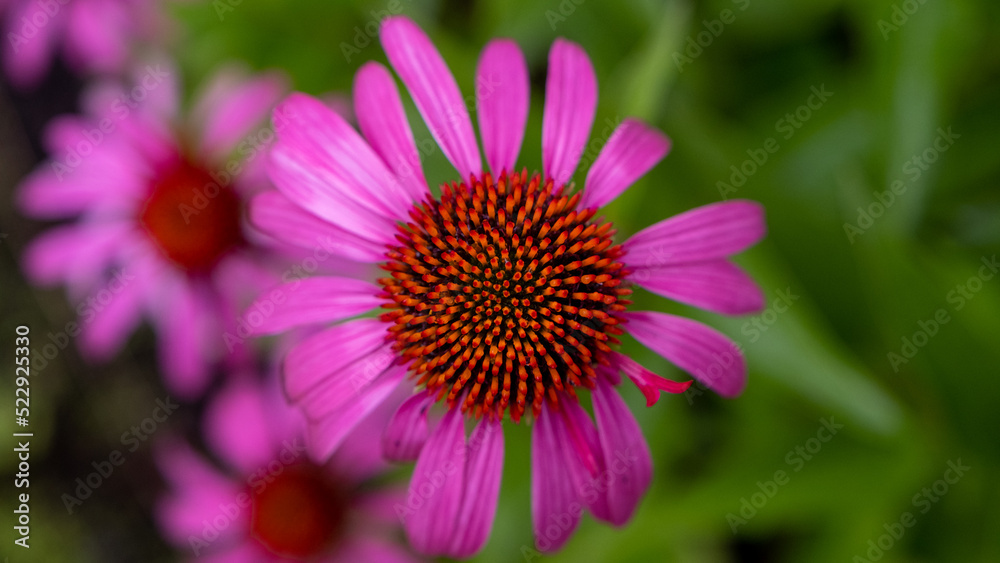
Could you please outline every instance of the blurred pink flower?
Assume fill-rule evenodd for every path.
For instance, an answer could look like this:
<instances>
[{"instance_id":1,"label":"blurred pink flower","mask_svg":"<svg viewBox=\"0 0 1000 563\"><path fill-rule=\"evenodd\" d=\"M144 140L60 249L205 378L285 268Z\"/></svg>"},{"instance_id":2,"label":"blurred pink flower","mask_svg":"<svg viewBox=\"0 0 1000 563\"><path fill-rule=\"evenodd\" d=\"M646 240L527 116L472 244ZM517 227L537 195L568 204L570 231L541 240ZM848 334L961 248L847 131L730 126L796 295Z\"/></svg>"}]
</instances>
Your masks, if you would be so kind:
<instances>
[{"instance_id":1,"label":"blurred pink flower","mask_svg":"<svg viewBox=\"0 0 1000 563\"><path fill-rule=\"evenodd\" d=\"M158 333L161 364L168 389L179 397L194 398L206 387L211 370L219 361L237 358L247 350L237 325L243 305L262 288L278 282L270 253L253 243L263 238L243 225L244 200L267 185L261 154L275 133L264 119L286 88L283 78L275 73L249 78L235 68L217 74L198 97L189 113L181 114L174 69L157 64L144 67L129 88L115 83L96 87L85 100L86 115L55 118L45 133L51 159L33 172L20 187L16 199L24 214L44 220L75 218L74 222L51 228L29 244L22 263L32 281L45 285L65 284L79 316L79 326L68 332L78 338L84 357L102 361L115 354L145 314Z\"/></svg>"},{"instance_id":2,"label":"blurred pink flower","mask_svg":"<svg viewBox=\"0 0 1000 563\"><path fill-rule=\"evenodd\" d=\"M207 407L204 425L206 443L227 466L219 470L184 444L170 441L157 449L157 461L170 489L158 502L156 516L165 539L200 561L222 561L244 563L301 560L329 563L337 562L408 563L418 561L396 542L402 539L393 506L403 498L404 490L383 485L373 486L371 481L387 468L380 455L378 435L391 411L384 409L360 425L345 442L343 450L323 466L312 463L304 453L301 418L284 401L277 386L244 378L229 383Z\"/></svg>"},{"instance_id":3,"label":"blurred pink flower","mask_svg":"<svg viewBox=\"0 0 1000 563\"><path fill-rule=\"evenodd\" d=\"M146 39L160 27L156 0L2 0L0 9L4 14L4 36L6 40L3 55L4 68L11 81L19 87L33 87L46 73L56 53L60 49L68 65L78 72L117 73L125 68L137 40Z\"/></svg>"},{"instance_id":4,"label":"blurred pink flower","mask_svg":"<svg viewBox=\"0 0 1000 563\"><path fill-rule=\"evenodd\" d=\"M588 56L578 45L559 38L550 49L542 134L543 175L516 168L529 108L529 74L518 45L502 38L487 44L478 63L475 92L480 134L490 172L485 172L467 106L449 69L427 36L409 19L395 16L384 21L380 39L392 66L406 86L436 142L459 176L432 196L423 175L421 159L392 75L380 63L365 63L354 80L354 103L361 134L317 100L293 93L278 108L302 116L302 123L282 130L270 153L269 174L279 191L258 195L251 204L251 219L261 229L293 244L336 229L352 258L379 264L390 276L371 282L328 276L299 281L286 302L257 327L264 334L313 323L340 322L293 347L284 359L285 391L310 420L309 446L320 460L337 449L349 429L410 375L417 390L398 410L382 438L388 459L417 460L406 504L400 509L411 543L422 553L469 558L486 543L496 510L504 456L502 421L508 412L515 423L529 412L534 421L532 444L532 514L537 547L556 551L571 537L585 508L601 520L620 526L630 519L652 480L652 458L638 425L615 388L624 372L654 404L662 391L683 392L689 384L666 380L612 349L625 331L723 396L740 394L748 375L743 355L727 337L696 321L660 312L628 312L632 283L673 299L721 313L738 314L760 309L764 298L752 280L728 259L764 237L763 208L749 201L733 201L698 208L656 224L615 245L613 227L595 214L666 156L670 141L660 132L632 118L622 121L594 160L581 191L570 182L590 135L597 104L597 80ZM427 417L435 401L447 411L432 430ZM577 399L580 389L591 390L593 420ZM378 318L347 319L380 306L385 312ZM478 420L467 442L464 420Z\"/></svg>"}]
</instances>

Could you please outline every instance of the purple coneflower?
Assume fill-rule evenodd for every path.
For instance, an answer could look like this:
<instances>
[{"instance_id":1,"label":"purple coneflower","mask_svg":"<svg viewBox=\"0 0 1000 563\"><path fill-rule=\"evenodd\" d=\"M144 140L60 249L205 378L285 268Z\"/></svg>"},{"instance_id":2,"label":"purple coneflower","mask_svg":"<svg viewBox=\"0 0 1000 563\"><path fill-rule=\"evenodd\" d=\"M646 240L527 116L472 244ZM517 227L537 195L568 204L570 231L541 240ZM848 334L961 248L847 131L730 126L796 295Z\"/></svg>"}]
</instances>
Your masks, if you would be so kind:
<instances>
[{"instance_id":1,"label":"purple coneflower","mask_svg":"<svg viewBox=\"0 0 1000 563\"><path fill-rule=\"evenodd\" d=\"M287 241L304 243L333 229L344 234L352 258L378 264L388 275L372 282L318 276L287 288L288 299L257 327L266 334L309 323L339 322L291 349L284 362L285 391L309 418L311 453L322 459L336 449L345 434L401 383L415 388L388 425L382 441L389 460L417 460L406 504L398 508L412 544L421 552L467 558L481 548L489 535L496 508L504 455L502 420L532 419L532 512L536 542L543 551L557 550L574 531L585 508L600 519L620 526L630 518L652 479L651 455L635 420L615 388L624 372L653 405L662 391L681 393L689 384L666 380L614 350L624 331L724 396L739 395L746 381L746 361L728 338L697 322L665 313L628 311L633 284L682 302L731 315L759 309L763 296L750 278L727 259L758 241L765 232L762 207L738 200L699 208L655 224L618 244L612 226L595 214L663 158L670 147L665 135L631 118L618 126L593 164L580 191L571 183L594 120L598 85L589 58L579 46L559 38L550 50L542 133L543 172L530 174L516 166L529 106L528 70L520 49L511 40L492 40L480 55L476 113L488 170L484 170L469 115L453 76L427 36L409 19L393 16L381 26L382 45L442 151L459 173L434 196L424 180L416 145L391 73L378 63L366 63L355 76L354 99L361 135L315 99L294 93L281 106L302 116L304 124L282 131L271 152L269 175L280 192L262 194L251 203L251 218L261 229ZM445 412L433 430L427 419L435 402ZM591 391L593 419L579 402L582 389ZM385 311L376 318L347 319L378 306ZM467 443L464 421L476 421Z\"/></svg>"},{"instance_id":2,"label":"purple coneflower","mask_svg":"<svg viewBox=\"0 0 1000 563\"><path fill-rule=\"evenodd\" d=\"M402 548L399 525L392 508L405 492L378 484L377 478L387 467L380 455L378 432L391 411L385 411L356 428L339 453L322 466L309 460L302 442L303 425L299 414L285 403L275 385L238 377L217 395L207 409L204 430L206 442L226 466L218 469L182 442L169 442L157 450L157 461L170 489L158 502L156 516L165 539L198 561L262 563L305 559L319 563L414 563L419 560Z\"/></svg>"},{"instance_id":3,"label":"purple coneflower","mask_svg":"<svg viewBox=\"0 0 1000 563\"><path fill-rule=\"evenodd\" d=\"M51 159L30 175L19 189L18 203L23 213L42 220L77 219L71 224L57 226L43 233L26 250L23 267L34 282L46 285L65 284L80 316L70 336L79 335L80 348L87 358L102 360L113 355L145 314L157 330L164 378L172 393L190 399L205 388L211 369L220 361L240 355L246 348L236 335L240 312L250 295L278 280L265 266L270 257L251 243L256 235L244 227L243 209L250 196L268 185L261 156L274 131L266 123L266 116L285 91L284 80L277 76L244 77L240 71L220 72L197 100L190 114L180 115L173 69L151 64L137 78L133 89L108 84L94 89L86 101L88 115L56 118L45 132Z\"/></svg>"}]
</instances>

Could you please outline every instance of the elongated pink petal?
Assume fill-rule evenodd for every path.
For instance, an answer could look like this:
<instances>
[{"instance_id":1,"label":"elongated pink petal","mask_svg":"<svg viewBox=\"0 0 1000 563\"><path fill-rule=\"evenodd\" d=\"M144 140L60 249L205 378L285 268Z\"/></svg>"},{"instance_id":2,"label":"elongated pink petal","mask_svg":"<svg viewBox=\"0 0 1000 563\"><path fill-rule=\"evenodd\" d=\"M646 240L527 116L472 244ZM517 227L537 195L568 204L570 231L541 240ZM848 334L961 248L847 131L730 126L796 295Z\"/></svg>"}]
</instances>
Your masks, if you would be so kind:
<instances>
[{"instance_id":1,"label":"elongated pink petal","mask_svg":"<svg viewBox=\"0 0 1000 563\"><path fill-rule=\"evenodd\" d=\"M630 266L651 268L691 262L700 262L724 258L742 251L762 239L766 230L763 207L759 203L743 200L733 200L699 207L657 223L635 234L625 242L624 246L628 253L626 260Z\"/></svg>"},{"instance_id":2,"label":"elongated pink petal","mask_svg":"<svg viewBox=\"0 0 1000 563\"><path fill-rule=\"evenodd\" d=\"M139 323L142 313L141 302L145 288L144 284L151 280L137 280L127 270L123 270L118 276L113 278L97 292L90 296L86 302L77 307L80 316L79 323L81 327L80 337L80 347L85 356L101 361L105 361L118 352L125 343L129 335Z\"/></svg>"},{"instance_id":3,"label":"elongated pink petal","mask_svg":"<svg viewBox=\"0 0 1000 563\"><path fill-rule=\"evenodd\" d=\"M287 126L278 131L278 140L271 152L269 174L276 186L297 204L345 228L360 228L359 234L373 240L381 240L377 229L392 225L392 221L405 218L411 206L411 200L399 184L389 180L394 178L381 159L355 130L339 115L320 101L301 93L292 93L275 111L275 120L288 119L301 123L309 123L308 127ZM353 218L354 214L362 214L367 220Z\"/></svg>"},{"instance_id":4,"label":"elongated pink petal","mask_svg":"<svg viewBox=\"0 0 1000 563\"><path fill-rule=\"evenodd\" d=\"M427 555L450 555L457 518L461 509L466 477L465 443L463 417L459 409L451 409L445 415L426 443L417 462L409 485L404 518L404 527L410 542L416 550Z\"/></svg>"},{"instance_id":5,"label":"elongated pink petal","mask_svg":"<svg viewBox=\"0 0 1000 563\"><path fill-rule=\"evenodd\" d=\"M248 476L272 460L281 447L275 425L275 414L264 401L263 391L259 385L251 382L247 376L231 383L219 392L205 410L204 435L212 450L233 467Z\"/></svg>"},{"instance_id":6,"label":"elongated pink petal","mask_svg":"<svg viewBox=\"0 0 1000 563\"><path fill-rule=\"evenodd\" d=\"M420 201L429 193L422 167L421 160L393 77L385 67L375 62L367 62L360 68L355 76L354 89L354 107L360 129L364 136L386 164L413 200Z\"/></svg>"},{"instance_id":7,"label":"elongated pink petal","mask_svg":"<svg viewBox=\"0 0 1000 563\"><path fill-rule=\"evenodd\" d=\"M57 44L66 24L65 13L58 13L52 17L46 14L44 5L34 2L11 2L4 14L4 39L3 60L6 73L12 82L22 88L34 87L49 69ZM39 28L32 20L44 21L48 24Z\"/></svg>"},{"instance_id":8,"label":"elongated pink petal","mask_svg":"<svg viewBox=\"0 0 1000 563\"><path fill-rule=\"evenodd\" d=\"M408 398L391 418L382 436L383 455L387 460L400 462L417 460L428 436L428 412L434 401L433 395L424 392L420 392Z\"/></svg>"},{"instance_id":9,"label":"elongated pink petal","mask_svg":"<svg viewBox=\"0 0 1000 563\"><path fill-rule=\"evenodd\" d=\"M747 377L747 367L741 351L736 344L720 333L698 322L685 318L658 312L632 312L627 314L627 330L638 341L692 375L711 389L724 396L731 397L739 395L745 386Z\"/></svg>"},{"instance_id":10,"label":"elongated pink petal","mask_svg":"<svg viewBox=\"0 0 1000 563\"><path fill-rule=\"evenodd\" d=\"M319 276L307 279L292 281L265 292L244 312L244 320L255 334L274 334L295 327L311 324L336 322L352 317L377 307L384 301L376 296L381 289L367 281L331 276Z\"/></svg>"},{"instance_id":11,"label":"elongated pink petal","mask_svg":"<svg viewBox=\"0 0 1000 563\"><path fill-rule=\"evenodd\" d=\"M515 42L507 39L496 39L487 44L482 53L478 64L476 83L478 120L486 159L495 178L504 171L513 172L523 139L529 107L529 81L527 65L522 52Z\"/></svg>"},{"instance_id":12,"label":"elongated pink petal","mask_svg":"<svg viewBox=\"0 0 1000 563\"><path fill-rule=\"evenodd\" d=\"M325 251L357 261L366 262L377 262L385 259L385 246L329 222L313 214L292 202L289 198L277 191L267 191L256 196L250 201L249 214L251 222L264 233L288 244L319 252ZM379 233L382 238L386 238L384 233Z\"/></svg>"},{"instance_id":13,"label":"elongated pink petal","mask_svg":"<svg viewBox=\"0 0 1000 563\"><path fill-rule=\"evenodd\" d=\"M456 527L453 533L453 540L448 555L458 559L465 559L473 556L484 546L490 534L496 513L503 469L504 451L504 440L502 424L498 421L483 418L473 431L467 445L465 473L465 482L462 505L456 520Z\"/></svg>"},{"instance_id":14,"label":"elongated pink petal","mask_svg":"<svg viewBox=\"0 0 1000 563\"><path fill-rule=\"evenodd\" d=\"M609 522L620 527L629 520L650 485L652 478L652 461L648 446L636 421L625 403L611 384L602 378L598 378L592 397L595 417L602 450L607 469L607 495L610 514Z\"/></svg>"},{"instance_id":15,"label":"elongated pink petal","mask_svg":"<svg viewBox=\"0 0 1000 563\"><path fill-rule=\"evenodd\" d=\"M398 386L405 376L407 370L402 366L395 366L386 370L369 385L359 389L352 398L339 408L328 413L322 420L311 422L309 426L307 446L313 459L319 462L326 461L364 418L381 405Z\"/></svg>"},{"instance_id":16,"label":"elongated pink petal","mask_svg":"<svg viewBox=\"0 0 1000 563\"><path fill-rule=\"evenodd\" d=\"M318 420L326 417L329 413L342 408L379 381L387 371L394 369L393 363L396 359L396 353L386 344L369 354L337 370L295 402L309 419Z\"/></svg>"},{"instance_id":17,"label":"elongated pink petal","mask_svg":"<svg viewBox=\"0 0 1000 563\"><path fill-rule=\"evenodd\" d=\"M660 376L646 369L626 355L615 352L611 358L614 366L624 372L640 390L646 398L647 406L653 406L659 399L661 391L674 394L683 393L690 387L693 381L681 382L676 382Z\"/></svg>"},{"instance_id":18,"label":"elongated pink petal","mask_svg":"<svg viewBox=\"0 0 1000 563\"><path fill-rule=\"evenodd\" d=\"M463 179L482 174L481 158L466 105L456 82L445 62L426 34L412 21L402 15L385 18L380 33L381 42L391 65L405 84L430 131L445 155L455 167Z\"/></svg>"},{"instance_id":19,"label":"elongated pink petal","mask_svg":"<svg viewBox=\"0 0 1000 563\"><path fill-rule=\"evenodd\" d=\"M198 289L187 285L187 279L171 282L172 287L162 293L160 307L153 319L158 329L160 362L164 371L166 385L170 391L185 399L190 399L199 395L209 383L210 370L206 358L206 349L208 345L208 321L206 317L212 309L212 303L198 295Z\"/></svg>"},{"instance_id":20,"label":"elongated pink petal","mask_svg":"<svg viewBox=\"0 0 1000 563\"><path fill-rule=\"evenodd\" d=\"M24 269L33 282L45 285L50 285L82 278L92 278L99 273L106 270L123 236L135 236L130 225L123 223L102 222L93 224L81 223L56 227L44 232L31 242L24 252Z\"/></svg>"},{"instance_id":21,"label":"elongated pink petal","mask_svg":"<svg viewBox=\"0 0 1000 563\"><path fill-rule=\"evenodd\" d=\"M293 401L301 399L305 393L356 361L366 358L385 344L386 324L377 319L358 319L338 325L311 336L294 346L284 358L284 376L285 390Z\"/></svg>"},{"instance_id":22,"label":"elongated pink petal","mask_svg":"<svg viewBox=\"0 0 1000 563\"><path fill-rule=\"evenodd\" d=\"M201 100L194 116L201 121L197 124L201 133L200 148L224 158L244 141L248 143L241 149L264 150L258 146L264 136L263 131L269 114L288 87L287 82L282 74L274 72L244 79L233 70L222 72L215 80L222 83L218 85L210 85L205 99Z\"/></svg>"},{"instance_id":23,"label":"elongated pink petal","mask_svg":"<svg viewBox=\"0 0 1000 563\"><path fill-rule=\"evenodd\" d=\"M584 509L583 504L578 500L576 490L569 477L562 452L563 446L557 436L554 425L561 422L558 413L553 413L547 403L544 403L532 431L531 455L532 459L532 520L536 546L541 552L553 552L559 550L572 535L578 525Z\"/></svg>"},{"instance_id":24,"label":"elongated pink petal","mask_svg":"<svg viewBox=\"0 0 1000 563\"><path fill-rule=\"evenodd\" d=\"M726 260L715 260L708 262L679 264L657 267L633 267L630 279L646 289L665 297L711 311L729 315L739 315L760 311L764 305L764 295L750 276L737 266Z\"/></svg>"},{"instance_id":25,"label":"elongated pink petal","mask_svg":"<svg viewBox=\"0 0 1000 563\"><path fill-rule=\"evenodd\" d=\"M560 421L554 424L557 439L562 445L564 465L573 484L578 498L596 518L607 521L611 518L607 495L603 493L607 470L597 430L590 416L578 402L572 399L561 401Z\"/></svg>"},{"instance_id":26,"label":"elongated pink petal","mask_svg":"<svg viewBox=\"0 0 1000 563\"><path fill-rule=\"evenodd\" d=\"M560 38L553 43L549 55L549 65L545 96L542 144L544 173L553 179L557 186L568 182L576 169L593 124L597 103L597 81L593 67L585 51L578 45Z\"/></svg>"},{"instance_id":27,"label":"elongated pink petal","mask_svg":"<svg viewBox=\"0 0 1000 563\"><path fill-rule=\"evenodd\" d=\"M580 206L585 207L601 207L609 203L664 158L670 148L670 141L663 133L637 120L628 118L618 126L601 151L588 172Z\"/></svg>"}]
</instances>

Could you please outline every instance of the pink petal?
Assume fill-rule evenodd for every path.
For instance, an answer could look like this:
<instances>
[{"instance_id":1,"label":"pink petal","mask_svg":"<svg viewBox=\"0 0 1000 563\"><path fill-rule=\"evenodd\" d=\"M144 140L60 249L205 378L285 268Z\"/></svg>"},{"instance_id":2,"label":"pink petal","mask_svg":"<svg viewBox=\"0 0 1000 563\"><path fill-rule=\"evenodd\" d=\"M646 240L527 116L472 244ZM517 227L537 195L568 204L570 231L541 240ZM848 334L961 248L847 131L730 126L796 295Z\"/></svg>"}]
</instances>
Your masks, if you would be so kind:
<instances>
[{"instance_id":1,"label":"pink petal","mask_svg":"<svg viewBox=\"0 0 1000 563\"><path fill-rule=\"evenodd\" d=\"M625 242L624 246L629 254L626 259L629 266L651 268L690 262L700 262L724 258L742 251L759 241L765 234L764 208L760 204L744 200L733 200L699 207L655 224L637 233Z\"/></svg>"},{"instance_id":2,"label":"pink petal","mask_svg":"<svg viewBox=\"0 0 1000 563\"><path fill-rule=\"evenodd\" d=\"M637 120L629 118L623 121L616 129L602 149L587 175L581 202L581 207L602 207L613 200L653 167L666 155L670 147L670 141L663 133Z\"/></svg>"},{"instance_id":3,"label":"pink petal","mask_svg":"<svg viewBox=\"0 0 1000 563\"><path fill-rule=\"evenodd\" d=\"M473 431L469 439L466 452L465 483L461 509L458 514L451 547L448 553L450 557L461 559L472 557L484 546L490 534L496 513L503 469L504 451L504 438L502 425L499 421L483 418Z\"/></svg>"},{"instance_id":4,"label":"pink petal","mask_svg":"<svg viewBox=\"0 0 1000 563\"><path fill-rule=\"evenodd\" d=\"M576 44L560 38L553 43L549 55L549 66L546 87L542 138L543 166L546 176L552 178L557 186L569 182L578 164L593 124L597 102L597 82L593 67L585 51Z\"/></svg>"},{"instance_id":5,"label":"pink petal","mask_svg":"<svg viewBox=\"0 0 1000 563\"><path fill-rule=\"evenodd\" d=\"M456 82L445 62L428 37L415 23L403 16L394 16L384 19L380 33L381 42L391 65L405 84L430 131L445 155L455 167L463 179L481 174L481 159L466 105Z\"/></svg>"},{"instance_id":6,"label":"pink petal","mask_svg":"<svg viewBox=\"0 0 1000 563\"><path fill-rule=\"evenodd\" d=\"M295 402L310 419L317 420L327 417L330 412L340 409L356 399L357 395L364 392L382 378L386 372L393 369L393 364L397 359L396 353L386 344L376 351L338 369L336 373L328 377Z\"/></svg>"},{"instance_id":7,"label":"pink petal","mask_svg":"<svg viewBox=\"0 0 1000 563\"><path fill-rule=\"evenodd\" d=\"M153 319L158 326L160 360L166 385L171 392L186 399L198 397L208 384L210 373L203 346L206 342L206 321L203 317L207 314L204 301L196 295L197 288L187 286L187 280L178 280L171 282L171 287L159 294L161 305L158 312Z\"/></svg>"},{"instance_id":8,"label":"pink petal","mask_svg":"<svg viewBox=\"0 0 1000 563\"><path fill-rule=\"evenodd\" d=\"M125 3L112 0L92 0L87 2L74 2L65 7L69 13L69 20L65 34L64 52L70 63L77 69L110 73L121 70L128 59L127 35L133 24L129 19Z\"/></svg>"},{"instance_id":9,"label":"pink petal","mask_svg":"<svg viewBox=\"0 0 1000 563\"><path fill-rule=\"evenodd\" d=\"M254 334L273 334L303 325L341 321L378 307L385 301L376 295L381 291L379 287L363 280L330 276L318 276L287 283L265 292L244 312L244 319Z\"/></svg>"},{"instance_id":10,"label":"pink petal","mask_svg":"<svg viewBox=\"0 0 1000 563\"><path fill-rule=\"evenodd\" d=\"M353 232L335 225L301 208L280 192L268 191L255 196L251 201L249 207L250 221L263 232L286 243L318 252L325 251L353 260L365 262L379 262L385 259L385 246L362 237ZM379 232L380 238L388 239L387 233Z\"/></svg>"},{"instance_id":11,"label":"pink petal","mask_svg":"<svg viewBox=\"0 0 1000 563\"><path fill-rule=\"evenodd\" d=\"M394 79L385 67L375 62L368 62L361 67L355 76L354 91L354 105L360 130L376 152L389 167L414 201L422 201L429 192L423 172L420 158Z\"/></svg>"},{"instance_id":12,"label":"pink petal","mask_svg":"<svg viewBox=\"0 0 1000 563\"><path fill-rule=\"evenodd\" d=\"M150 280L142 279L127 269L123 269L112 276L108 283L77 307L81 329L80 336L80 348L87 357L101 361L105 361L119 351L131 333L139 323L142 310L140 306L145 286Z\"/></svg>"},{"instance_id":13,"label":"pink petal","mask_svg":"<svg viewBox=\"0 0 1000 563\"><path fill-rule=\"evenodd\" d=\"M450 409L445 415L437 429L430 436L418 459L409 485L405 517L403 523L410 542L416 550L427 555L449 555L451 551L456 522L462 507L463 494L465 490L465 455L464 419L459 409Z\"/></svg>"},{"instance_id":14,"label":"pink petal","mask_svg":"<svg viewBox=\"0 0 1000 563\"><path fill-rule=\"evenodd\" d=\"M383 403L405 377L406 368L402 366L395 366L386 370L369 385L359 389L350 400L339 408L328 413L322 420L310 423L307 444L310 454L316 461L326 461L362 420Z\"/></svg>"},{"instance_id":15,"label":"pink petal","mask_svg":"<svg viewBox=\"0 0 1000 563\"><path fill-rule=\"evenodd\" d=\"M28 1L12 3L12 8L5 15L5 27L3 37L6 44L3 50L5 71L13 83L22 88L34 87L49 69L57 41L61 36L66 22L65 12L61 11L50 17L39 3ZM36 19L40 22L44 21L45 25L39 26L32 21Z\"/></svg>"},{"instance_id":16,"label":"pink petal","mask_svg":"<svg viewBox=\"0 0 1000 563\"><path fill-rule=\"evenodd\" d=\"M647 406L653 406L659 399L661 391L674 394L684 393L690 386L693 381L681 382L676 382L660 376L644 368L639 364L627 356L617 352L613 354L612 361L616 368L624 372L642 392L647 401Z\"/></svg>"},{"instance_id":17,"label":"pink petal","mask_svg":"<svg viewBox=\"0 0 1000 563\"><path fill-rule=\"evenodd\" d=\"M756 312L764 307L764 295L751 277L737 266L726 260L716 260L709 262L680 264L658 267L634 267L629 278L644 288L665 297L711 311L729 315L738 315Z\"/></svg>"},{"instance_id":18,"label":"pink petal","mask_svg":"<svg viewBox=\"0 0 1000 563\"><path fill-rule=\"evenodd\" d=\"M211 522L220 516L231 523L221 534L227 538L244 534L249 524L249 513L236 505L237 497L244 490L241 485L226 478L188 447L179 443L172 443L168 446L156 448L155 455L157 465L170 487L170 491L157 504L156 515L159 526L168 540L179 547L187 548L192 537L208 541L203 535L206 528L213 530ZM234 518L228 518L225 509L231 505L235 505L237 509ZM220 542L225 541L222 537L215 539Z\"/></svg>"},{"instance_id":19,"label":"pink petal","mask_svg":"<svg viewBox=\"0 0 1000 563\"><path fill-rule=\"evenodd\" d=\"M602 450L608 473L608 486L607 495L610 513L608 521L615 525L624 525L631 517L652 481L652 461L648 446L636 421L625 403L611 384L602 378L598 378L592 397L595 417Z\"/></svg>"},{"instance_id":20,"label":"pink petal","mask_svg":"<svg viewBox=\"0 0 1000 563\"><path fill-rule=\"evenodd\" d=\"M574 532L579 523L584 507L578 499L577 492L569 477L563 454L563 444L554 426L564 423L557 412L552 412L548 403L544 403L539 416L536 420L532 433L531 453L532 461L532 519L536 545L541 552L554 552L559 550Z\"/></svg>"},{"instance_id":21,"label":"pink petal","mask_svg":"<svg viewBox=\"0 0 1000 563\"><path fill-rule=\"evenodd\" d=\"M497 39L488 43L481 55L478 65L476 78L478 118L484 151L494 177L498 177L504 171L513 172L522 142L529 108L529 80L527 66L522 52L515 42L505 39Z\"/></svg>"},{"instance_id":22,"label":"pink petal","mask_svg":"<svg viewBox=\"0 0 1000 563\"><path fill-rule=\"evenodd\" d=\"M405 400L390 420L382 436L383 455L387 460L400 462L413 461L417 459L428 437L428 427L427 416L430 408L434 401L434 396L422 391Z\"/></svg>"},{"instance_id":23,"label":"pink petal","mask_svg":"<svg viewBox=\"0 0 1000 563\"><path fill-rule=\"evenodd\" d=\"M265 403L260 384L251 383L246 377L226 385L206 408L203 426L206 441L219 456L241 472L248 475L267 464L280 448L280 440L275 440L273 410Z\"/></svg>"},{"instance_id":24,"label":"pink petal","mask_svg":"<svg viewBox=\"0 0 1000 563\"><path fill-rule=\"evenodd\" d=\"M692 375L711 389L726 397L734 397L741 393L746 383L747 369L744 357L738 346L719 332L693 320L658 312L632 312L627 314L627 330L636 340Z\"/></svg>"},{"instance_id":25,"label":"pink petal","mask_svg":"<svg viewBox=\"0 0 1000 563\"><path fill-rule=\"evenodd\" d=\"M578 402L570 397L561 401L560 409L561 423L554 424L557 439L562 445L564 463L579 499L596 518L609 521L611 517L607 495L594 493L601 492L607 472L604 456L601 451L599 435L590 416Z\"/></svg>"},{"instance_id":26,"label":"pink petal","mask_svg":"<svg viewBox=\"0 0 1000 563\"><path fill-rule=\"evenodd\" d=\"M260 139L269 114L288 87L285 77L280 73L274 72L244 79L241 72L234 69L220 72L214 80L217 84L210 84L203 99L198 102L194 115L197 120L195 124L201 132L200 147L210 153L225 157L252 133L259 133L253 137L254 144L246 146L256 148L256 141Z\"/></svg>"},{"instance_id":27,"label":"pink petal","mask_svg":"<svg viewBox=\"0 0 1000 563\"><path fill-rule=\"evenodd\" d=\"M279 118L291 121L278 131L279 139L270 153L269 175L276 186L297 204L326 219L345 228L358 230L359 234L373 240L387 240L394 220L405 218L411 206L411 200L379 157L364 140L342 117L315 98L294 92L274 111L276 126Z\"/></svg>"},{"instance_id":28,"label":"pink petal","mask_svg":"<svg viewBox=\"0 0 1000 563\"><path fill-rule=\"evenodd\" d=\"M130 225L123 223L100 222L102 223L81 223L56 227L44 232L31 242L24 252L24 269L33 282L44 285L52 285L62 282L87 279L91 279L107 269L123 236L135 236Z\"/></svg>"},{"instance_id":29,"label":"pink petal","mask_svg":"<svg viewBox=\"0 0 1000 563\"><path fill-rule=\"evenodd\" d=\"M305 394L320 384L326 384L328 379L332 381L340 381L344 379L333 376L354 362L367 358L385 345L386 324L376 318L354 320L338 325L306 338L291 349L284 360L284 380L286 392L293 401L301 400ZM352 384L347 380L346 385Z\"/></svg>"}]
</instances>

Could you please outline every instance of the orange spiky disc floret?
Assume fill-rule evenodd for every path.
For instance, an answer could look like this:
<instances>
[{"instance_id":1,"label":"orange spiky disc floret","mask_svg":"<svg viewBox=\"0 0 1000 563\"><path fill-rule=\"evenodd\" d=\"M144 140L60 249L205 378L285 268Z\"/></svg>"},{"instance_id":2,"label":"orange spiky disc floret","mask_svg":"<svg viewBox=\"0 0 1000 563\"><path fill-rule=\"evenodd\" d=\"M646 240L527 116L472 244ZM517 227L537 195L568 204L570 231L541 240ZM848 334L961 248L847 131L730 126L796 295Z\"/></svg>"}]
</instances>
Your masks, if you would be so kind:
<instances>
[{"instance_id":1,"label":"orange spiky disc floret","mask_svg":"<svg viewBox=\"0 0 1000 563\"><path fill-rule=\"evenodd\" d=\"M622 286L625 270L619 259L625 252L612 241L612 224L594 221L595 208L578 209L580 194L565 195L565 189L524 170L519 174L502 174L495 182L489 173L466 182L442 185L442 197L415 205L410 214L412 221L399 227L398 244L390 244L384 269L392 276L380 279L387 310L380 319L394 324L389 329L394 348L418 380L451 408L458 407L477 418L484 415L501 420L506 410L518 422L529 407L537 417L544 399L556 404L563 393L575 398L575 387L594 387L595 367L616 344L631 290Z\"/></svg>"}]
</instances>

